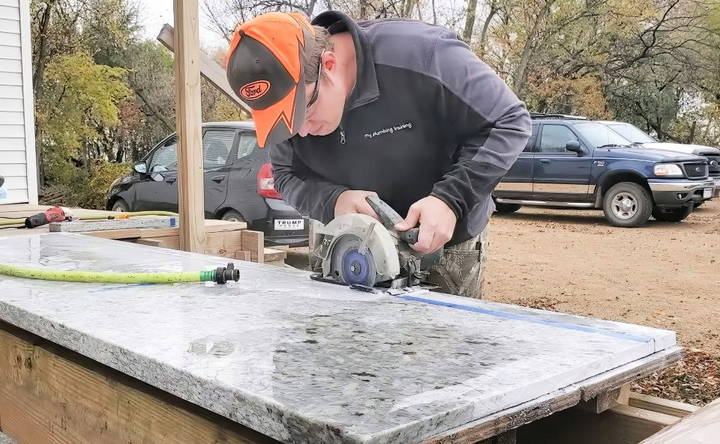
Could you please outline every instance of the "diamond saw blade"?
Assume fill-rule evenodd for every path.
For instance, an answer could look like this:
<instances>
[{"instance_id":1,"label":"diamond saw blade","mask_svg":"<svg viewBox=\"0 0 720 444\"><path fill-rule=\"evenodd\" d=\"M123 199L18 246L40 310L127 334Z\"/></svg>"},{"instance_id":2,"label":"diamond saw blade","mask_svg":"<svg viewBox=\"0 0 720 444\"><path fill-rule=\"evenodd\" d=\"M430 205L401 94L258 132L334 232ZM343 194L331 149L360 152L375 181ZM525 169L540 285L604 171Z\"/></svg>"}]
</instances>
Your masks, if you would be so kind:
<instances>
[{"instance_id":1,"label":"diamond saw blade","mask_svg":"<svg viewBox=\"0 0 720 444\"><path fill-rule=\"evenodd\" d=\"M360 252L361 239L355 235L347 234L337 239L333 248L332 255L332 273L335 277L339 277L344 283L349 285L358 284L370 287L375 285L377 278L377 273L374 260L368 249L365 253Z\"/></svg>"}]
</instances>

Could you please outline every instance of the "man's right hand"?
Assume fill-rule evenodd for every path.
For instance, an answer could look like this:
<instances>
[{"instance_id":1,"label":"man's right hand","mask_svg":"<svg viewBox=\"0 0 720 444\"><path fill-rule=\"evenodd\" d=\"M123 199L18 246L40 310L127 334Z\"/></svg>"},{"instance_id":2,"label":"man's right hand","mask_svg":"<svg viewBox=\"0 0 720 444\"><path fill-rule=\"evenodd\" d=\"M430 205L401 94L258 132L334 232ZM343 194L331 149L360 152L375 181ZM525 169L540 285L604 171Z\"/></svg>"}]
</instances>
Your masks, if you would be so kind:
<instances>
[{"instance_id":1,"label":"man's right hand","mask_svg":"<svg viewBox=\"0 0 720 444\"><path fill-rule=\"evenodd\" d=\"M372 195L377 197L377 193L369 191L359 190L346 190L338 196L335 207L335 217L345 214L354 213L358 213L367 215L379 220L377 215L367 202L365 197Z\"/></svg>"}]
</instances>

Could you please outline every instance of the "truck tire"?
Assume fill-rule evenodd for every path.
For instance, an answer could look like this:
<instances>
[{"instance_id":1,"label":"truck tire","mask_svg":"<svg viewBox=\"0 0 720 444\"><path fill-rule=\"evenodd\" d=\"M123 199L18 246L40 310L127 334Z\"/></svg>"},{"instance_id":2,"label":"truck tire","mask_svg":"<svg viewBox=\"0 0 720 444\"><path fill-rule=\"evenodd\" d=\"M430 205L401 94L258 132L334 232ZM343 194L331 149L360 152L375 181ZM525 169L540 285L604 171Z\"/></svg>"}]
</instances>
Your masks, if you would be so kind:
<instances>
[{"instance_id":1,"label":"truck tire","mask_svg":"<svg viewBox=\"0 0 720 444\"><path fill-rule=\"evenodd\" d=\"M118 212L127 212L129 211L129 207L127 203L122 199L118 199L118 200L114 202L111 208L111 211Z\"/></svg>"},{"instance_id":2,"label":"truck tire","mask_svg":"<svg viewBox=\"0 0 720 444\"><path fill-rule=\"evenodd\" d=\"M603 208L606 219L614 226L625 227L638 227L644 225L649 219L653 209L653 202L651 197L647 190L642 186L633 182L621 182L611 187L606 193L603 199Z\"/></svg>"},{"instance_id":3,"label":"truck tire","mask_svg":"<svg viewBox=\"0 0 720 444\"><path fill-rule=\"evenodd\" d=\"M666 209L657 208L653 209L652 215L657 221L666 222L679 222L685 219L691 214L693 210L693 206L685 206L685 207Z\"/></svg>"},{"instance_id":4,"label":"truck tire","mask_svg":"<svg viewBox=\"0 0 720 444\"><path fill-rule=\"evenodd\" d=\"M508 214L513 213L517 211L521 208L521 205L517 204L500 203L496 202L495 201L496 212L500 214Z\"/></svg>"},{"instance_id":5,"label":"truck tire","mask_svg":"<svg viewBox=\"0 0 720 444\"><path fill-rule=\"evenodd\" d=\"M237 211L232 209L227 211L222 215L221 220L235 222L246 222L242 215Z\"/></svg>"}]
</instances>

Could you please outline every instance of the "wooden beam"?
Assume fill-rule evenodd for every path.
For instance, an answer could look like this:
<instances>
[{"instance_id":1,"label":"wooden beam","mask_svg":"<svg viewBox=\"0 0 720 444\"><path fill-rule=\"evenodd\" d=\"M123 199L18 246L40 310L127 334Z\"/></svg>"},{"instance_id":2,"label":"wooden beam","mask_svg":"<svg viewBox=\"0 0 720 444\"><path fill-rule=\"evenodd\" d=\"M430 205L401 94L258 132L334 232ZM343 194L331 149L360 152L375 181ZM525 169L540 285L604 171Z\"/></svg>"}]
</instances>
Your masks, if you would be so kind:
<instances>
[{"instance_id":1,"label":"wooden beam","mask_svg":"<svg viewBox=\"0 0 720 444\"><path fill-rule=\"evenodd\" d=\"M631 392L629 396L628 404L633 407L635 407L679 417L685 417L701 408L690 404L689 404L648 395L644 395L639 393Z\"/></svg>"},{"instance_id":2,"label":"wooden beam","mask_svg":"<svg viewBox=\"0 0 720 444\"><path fill-rule=\"evenodd\" d=\"M204 198L202 140L202 129L199 60L199 29L197 0L174 0L174 19L177 29L175 36L175 47L176 101L178 177L178 195L180 222L180 245L182 250L203 253L205 237L204 228Z\"/></svg>"},{"instance_id":3,"label":"wooden beam","mask_svg":"<svg viewBox=\"0 0 720 444\"><path fill-rule=\"evenodd\" d=\"M103 443L109 444L140 443L202 443L219 442L231 444L274 443L277 442L234 422L93 361L8 324L0 321L0 395L0 425L3 432L20 443L76 443L80 444Z\"/></svg>"},{"instance_id":4,"label":"wooden beam","mask_svg":"<svg viewBox=\"0 0 720 444\"><path fill-rule=\"evenodd\" d=\"M226 74L226 70L205 54L200 52L199 56L200 64L200 72L205 78L222 92L231 100L250 114L250 109L234 92L230 86ZM165 24L156 39L161 42L167 49L173 52L175 47L174 40L175 29L170 24Z\"/></svg>"},{"instance_id":5,"label":"wooden beam","mask_svg":"<svg viewBox=\"0 0 720 444\"><path fill-rule=\"evenodd\" d=\"M640 444L712 444L717 443L720 435L720 399L719 399L686 417L674 425L663 430L645 440Z\"/></svg>"},{"instance_id":6,"label":"wooden beam","mask_svg":"<svg viewBox=\"0 0 720 444\"><path fill-rule=\"evenodd\" d=\"M587 401L583 401L575 407L581 410L592 413L597 414L601 413L615 406L620 403L619 400L621 395L622 387L618 387L612 390L598 394L596 397ZM627 383L623 387L628 387Z\"/></svg>"}]
</instances>

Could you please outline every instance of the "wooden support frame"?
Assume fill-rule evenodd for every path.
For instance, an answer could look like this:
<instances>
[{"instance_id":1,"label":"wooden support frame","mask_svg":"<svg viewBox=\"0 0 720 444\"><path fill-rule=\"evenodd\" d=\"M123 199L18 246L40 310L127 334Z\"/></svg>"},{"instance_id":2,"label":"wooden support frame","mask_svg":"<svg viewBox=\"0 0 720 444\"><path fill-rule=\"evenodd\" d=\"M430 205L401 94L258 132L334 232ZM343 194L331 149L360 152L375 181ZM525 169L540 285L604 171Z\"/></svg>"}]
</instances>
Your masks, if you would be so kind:
<instances>
[{"instance_id":1,"label":"wooden support frame","mask_svg":"<svg viewBox=\"0 0 720 444\"><path fill-rule=\"evenodd\" d=\"M230 86L224 69L208 56L201 52L199 53L200 69L200 74L204 77L221 91L231 100L250 114L251 110L234 92ZM158 35L157 40L161 42L171 52L175 52L175 30L171 25L165 24Z\"/></svg>"},{"instance_id":2,"label":"wooden support frame","mask_svg":"<svg viewBox=\"0 0 720 444\"><path fill-rule=\"evenodd\" d=\"M205 249L203 164L202 151L202 130L199 59L199 29L197 0L174 0L174 19L177 29L175 36L175 47L176 101L178 177L178 195L180 222L180 248L186 251L203 253Z\"/></svg>"},{"instance_id":3,"label":"wooden support frame","mask_svg":"<svg viewBox=\"0 0 720 444\"><path fill-rule=\"evenodd\" d=\"M192 443L219 442L231 444L275 443L278 442L221 416L208 411L66 349L4 322L0 322L0 374L4 375L0 380L0 431L21 443L129 443Z\"/></svg>"}]
</instances>

